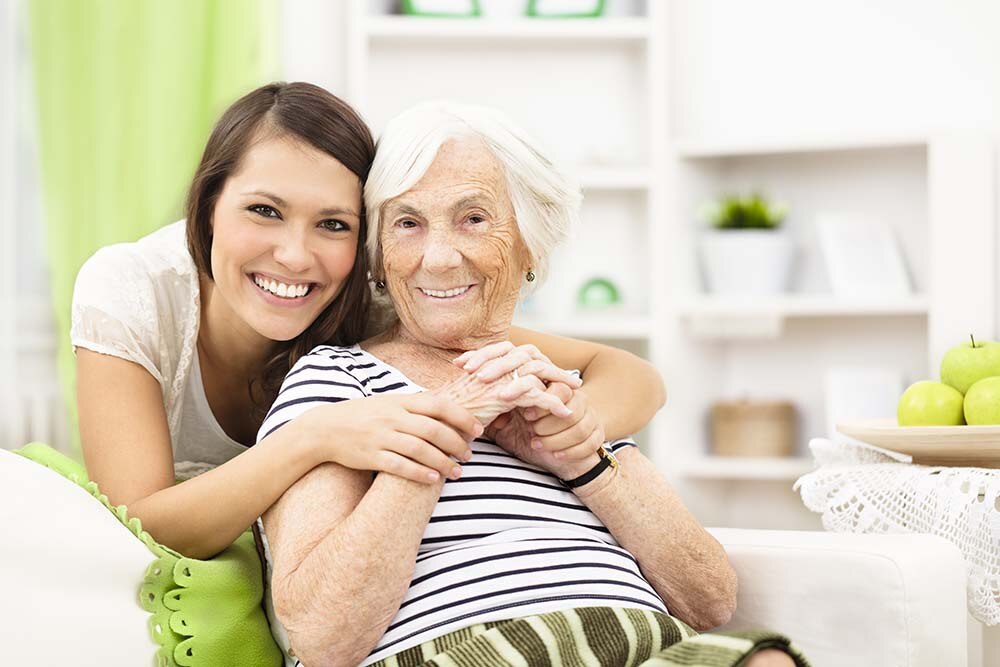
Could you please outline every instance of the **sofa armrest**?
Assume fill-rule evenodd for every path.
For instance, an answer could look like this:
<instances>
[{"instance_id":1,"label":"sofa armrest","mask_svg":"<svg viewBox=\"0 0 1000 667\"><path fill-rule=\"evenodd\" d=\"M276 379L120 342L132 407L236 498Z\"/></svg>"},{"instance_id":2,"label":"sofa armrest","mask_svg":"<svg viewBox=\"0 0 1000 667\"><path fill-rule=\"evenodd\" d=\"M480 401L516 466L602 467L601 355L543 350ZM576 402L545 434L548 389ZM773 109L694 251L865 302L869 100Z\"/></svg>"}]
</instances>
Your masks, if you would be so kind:
<instances>
[{"instance_id":1,"label":"sofa armrest","mask_svg":"<svg viewBox=\"0 0 1000 667\"><path fill-rule=\"evenodd\" d=\"M98 664L108 667L128 667L153 664L158 645L151 638L149 627L151 615L141 607L137 595L147 567L155 559L151 552L97 500L82 488L38 464L0 448L0 524L4 530L0 542L0 588L4 593L0 606L0 665L65 665Z\"/></svg>"},{"instance_id":2,"label":"sofa armrest","mask_svg":"<svg viewBox=\"0 0 1000 667\"><path fill-rule=\"evenodd\" d=\"M942 538L928 535L874 535L795 531L713 529L709 531L722 543L739 577L738 609L726 629L767 628L787 635L815 665L869 665L909 667L965 666L967 661L966 567L958 548Z\"/></svg>"}]
</instances>

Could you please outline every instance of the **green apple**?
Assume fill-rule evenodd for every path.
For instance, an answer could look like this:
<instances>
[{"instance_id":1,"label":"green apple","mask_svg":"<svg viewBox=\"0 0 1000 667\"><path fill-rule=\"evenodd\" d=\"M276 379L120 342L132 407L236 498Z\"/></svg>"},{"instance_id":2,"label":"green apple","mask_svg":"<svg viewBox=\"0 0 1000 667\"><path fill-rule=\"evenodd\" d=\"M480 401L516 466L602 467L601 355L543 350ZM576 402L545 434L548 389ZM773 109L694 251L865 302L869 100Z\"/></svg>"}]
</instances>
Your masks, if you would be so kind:
<instances>
[{"instance_id":1,"label":"green apple","mask_svg":"<svg viewBox=\"0 0 1000 667\"><path fill-rule=\"evenodd\" d=\"M993 425L1000 424L1000 377L990 377L980 380L971 386L965 397L964 404L964 412L968 425Z\"/></svg>"},{"instance_id":2,"label":"green apple","mask_svg":"<svg viewBox=\"0 0 1000 667\"><path fill-rule=\"evenodd\" d=\"M963 395L956 389L943 383L934 381L919 381L909 386L900 398L897 409L897 421L900 426L948 426L964 424L963 411Z\"/></svg>"},{"instance_id":3,"label":"green apple","mask_svg":"<svg viewBox=\"0 0 1000 667\"><path fill-rule=\"evenodd\" d=\"M973 384L984 378L994 376L1000 376L1000 344L992 341L977 341L970 335L970 342L960 344L950 349L944 356L941 363L940 376L942 382L965 394Z\"/></svg>"}]
</instances>

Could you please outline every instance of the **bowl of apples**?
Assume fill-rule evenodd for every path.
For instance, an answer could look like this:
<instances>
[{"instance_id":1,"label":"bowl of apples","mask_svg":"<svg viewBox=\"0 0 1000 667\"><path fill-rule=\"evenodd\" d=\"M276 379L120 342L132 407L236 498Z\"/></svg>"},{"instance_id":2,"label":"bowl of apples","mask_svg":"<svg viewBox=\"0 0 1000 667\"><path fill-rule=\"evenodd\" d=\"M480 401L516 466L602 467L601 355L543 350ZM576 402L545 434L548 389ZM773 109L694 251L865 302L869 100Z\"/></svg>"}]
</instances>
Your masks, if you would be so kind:
<instances>
[{"instance_id":1,"label":"bowl of apples","mask_svg":"<svg viewBox=\"0 0 1000 667\"><path fill-rule=\"evenodd\" d=\"M862 421L837 425L837 430L848 436L876 446L910 455L916 464L1000 468L1000 342L977 340L970 335L970 341L954 346L943 356L939 381L923 380L911 384L903 393L898 402L896 419Z\"/></svg>"}]
</instances>

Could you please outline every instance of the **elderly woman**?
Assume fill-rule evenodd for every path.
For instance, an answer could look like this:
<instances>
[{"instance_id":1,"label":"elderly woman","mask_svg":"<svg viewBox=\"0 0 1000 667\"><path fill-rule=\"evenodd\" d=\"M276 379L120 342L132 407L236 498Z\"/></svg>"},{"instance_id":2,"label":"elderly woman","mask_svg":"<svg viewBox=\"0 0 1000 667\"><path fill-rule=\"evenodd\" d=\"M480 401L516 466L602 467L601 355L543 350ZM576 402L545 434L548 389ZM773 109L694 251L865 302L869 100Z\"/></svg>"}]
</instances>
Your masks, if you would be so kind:
<instances>
[{"instance_id":1,"label":"elderly woman","mask_svg":"<svg viewBox=\"0 0 1000 667\"><path fill-rule=\"evenodd\" d=\"M734 609L737 580L721 546L695 521L662 477L629 440L605 443L598 428L579 451L547 452L529 433L572 421L588 429L586 391L541 359L494 380L498 367L471 376L460 367L471 351L505 342L519 295L545 277L548 255L576 215L579 197L523 134L495 114L476 108L429 104L403 113L385 129L365 193L371 231L368 243L378 289L387 291L400 318L388 331L355 347L318 347L293 367L260 433L266 433L316 405L388 392L450 398L478 418L471 459L462 462L462 477L430 485L327 463L304 476L262 517L270 560L272 601L288 652L304 665L641 665L805 665L781 636L766 633L720 636L695 634L727 622ZM540 378L562 387L550 392Z\"/></svg>"}]
</instances>

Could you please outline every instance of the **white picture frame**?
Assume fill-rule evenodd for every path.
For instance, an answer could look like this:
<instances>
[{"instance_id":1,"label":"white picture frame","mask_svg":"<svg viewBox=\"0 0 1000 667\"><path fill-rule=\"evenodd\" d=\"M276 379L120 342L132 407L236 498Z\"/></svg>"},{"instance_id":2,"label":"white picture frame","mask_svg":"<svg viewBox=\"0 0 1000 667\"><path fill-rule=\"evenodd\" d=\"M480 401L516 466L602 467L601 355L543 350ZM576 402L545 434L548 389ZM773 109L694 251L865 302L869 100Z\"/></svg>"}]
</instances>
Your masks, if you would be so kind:
<instances>
[{"instance_id":1,"label":"white picture frame","mask_svg":"<svg viewBox=\"0 0 1000 667\"><path fill-rule=\"evenodd\" d=\"M911 281L898 244L891 227L883 221L856 215L824 214L817 217L816 225L820 248L833 294L840 297L855 298L888 298L905 296L912 293Z\"/></svg>"}]
</instances>

